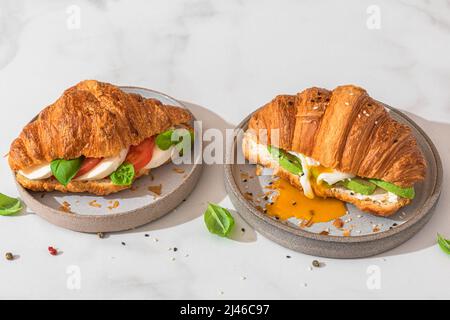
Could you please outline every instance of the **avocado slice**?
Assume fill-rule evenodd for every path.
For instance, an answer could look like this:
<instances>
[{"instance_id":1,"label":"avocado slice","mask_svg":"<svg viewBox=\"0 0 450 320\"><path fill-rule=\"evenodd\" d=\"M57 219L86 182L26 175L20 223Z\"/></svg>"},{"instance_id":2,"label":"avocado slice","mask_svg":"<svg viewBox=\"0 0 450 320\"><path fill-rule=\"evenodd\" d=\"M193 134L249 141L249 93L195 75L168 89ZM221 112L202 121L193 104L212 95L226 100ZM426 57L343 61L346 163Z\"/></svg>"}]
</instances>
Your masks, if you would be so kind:
<instances>
[{"instance_id":1,"label":"avocado slice","mask_svg":"<svg viewBox=\"0 0 450 320\"><path fill-rule=\"evenodd\" d=\"M347 179L342 182L345 187L357 193L359 193L365 195L369 195L373 194L373 193L377 187L377 185L373 183L363 179L357 178L353 178L351 179Z\"/></svg>"},{"instance_id":2,"label":"avocado slice","mask_svg":"<svg viewBox=\"0 0 450 320\"><path fill-rule=\"evenodd\" d=\"M379 187L385 190L393 193L397 195L398 196L409 199L413 199L415 196L415 192L414 187L403 188L388 182L376 179L369 179L369 181L375 184Z\"/></svg>"},{"instance_id":3,"label":"avocado slice","mask_svg":"<svg viewBox=\"0 0 450 320\"><path fill-rule=\"evenodd\" d=\"M281 149L272 146L268 146L268 149L272 157L278 160L280 166L291 173L296 175L300 175L304 172L303 171L301 163L299 159L293 155Z\"/></svg>"}]
</instances>

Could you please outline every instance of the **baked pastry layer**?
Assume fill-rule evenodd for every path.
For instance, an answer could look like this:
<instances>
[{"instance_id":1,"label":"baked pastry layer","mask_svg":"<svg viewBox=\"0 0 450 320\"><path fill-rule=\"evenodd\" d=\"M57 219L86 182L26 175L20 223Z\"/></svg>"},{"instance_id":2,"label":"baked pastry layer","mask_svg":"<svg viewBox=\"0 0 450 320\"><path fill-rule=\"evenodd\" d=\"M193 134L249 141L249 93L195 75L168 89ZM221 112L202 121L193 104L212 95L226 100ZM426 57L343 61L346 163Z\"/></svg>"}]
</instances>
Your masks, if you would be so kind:
<instances>
[{"instance_id":1,"label":"baked pastry layer","mask_svg":"<svg viewBox=\"0 0 450 320\"><path fill-rule=\"evenodd\" d=\"M36 120L25 126L18 138L13 141L9 154L9 162L11 169L15 171L33 167L44 163L48 163L55 159L74 159L82 156L96 158L116 156L122 150L132 145L137 145L145 139L162 132L173 126L188 123L193 117L188 110L173 106L163 105L160 101L153 99L147 99L135 94L126 93L119 88L113 85L92 80L85 80L66 90L57 101L43 110L39 115Z\"/></svg>"},{"instance_id":2,"label":"baked pastry layer","mask_svg":"<svg viewBox=\"0 0 450 320\"><path fill-rule=\"evenodd\" d=\"M300 153L319 161L324 166L361 177L378 179L392 183L402 187L409 187L425 178L426 164L424 158L409 127L392 119L382 104L371 98L364 89L351 85L339 86L332 91L320 88L309 88L294 96L290 95L280 95L257 111L250 120L249 129L257 136L260 143Z\"/></svg>"}]
</instances>

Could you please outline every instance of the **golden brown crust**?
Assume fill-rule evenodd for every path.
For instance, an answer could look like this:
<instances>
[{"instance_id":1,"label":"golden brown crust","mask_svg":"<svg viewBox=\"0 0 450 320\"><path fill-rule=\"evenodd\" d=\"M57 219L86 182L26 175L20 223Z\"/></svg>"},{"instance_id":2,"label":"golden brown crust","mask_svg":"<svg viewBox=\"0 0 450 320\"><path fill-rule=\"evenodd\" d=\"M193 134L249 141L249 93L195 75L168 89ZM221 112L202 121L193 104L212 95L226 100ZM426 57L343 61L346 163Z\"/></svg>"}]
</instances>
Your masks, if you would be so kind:
<instances>
[{"instance_id":1,"label":"golden brown crust","mask_svg":"<svg viewBox=\"0 0 450 320\"><path fill-rule=\"evenodd\" d=\"M60 183L53 177L42 180L30 180L18 173L16 173L16 180L25 188L34 191L45 191L49 192L54 191L79 193L86 192L101 196L107 195L131 188L131 185L125 186L114 185L109 178L93 181L71 181L66 187ZM134 178L136 179L144 175L148 175L151 170L143 170Z\"/></svg>"},{"instance_id":2,"label":"golden brown crust","mask_svg":"<svg viewBox=\"0 0 450 320\"><path fill-rule=\"evenodd\" d=\"M260 143L271 144L284 149L302 153L320 162L323 166L354 174L363 177L379 179L390 182L402 187L408 187L424 179L426 168L425 160L409 127L399 123L391 118L383 105L371 98L364 89L351 85L337 87L333 91L317 88L307 89L295 96L286 96L278 97L255 113L249 123L249 129L253 130L258 136ZM279 141L270 134L266 137L261 132L274 132L277 128L281 132Z\"/></svg>"},{"instance_id":3,"label":"golden brown crust","mask_svg":"<svg viewBox=\"0 0 450 320\"><path fill-rule=\"evenodd\" d=\"M132 145L136 145L149 137L166 130L172 126L189 122L193 116L185 109L173 106L163 105L160 101L153 99L146 99L138 95L125 93L117 87L113 85L92 80L85 80L66 90L62 96L53 104L43 110L36 120L26 126L16 140L12 143L9 154L9 162L11 169L15 171L28 168L60 158L71 159L83 156L97 158L115 156L123 149Z\"/></svg>"}]
</instances>

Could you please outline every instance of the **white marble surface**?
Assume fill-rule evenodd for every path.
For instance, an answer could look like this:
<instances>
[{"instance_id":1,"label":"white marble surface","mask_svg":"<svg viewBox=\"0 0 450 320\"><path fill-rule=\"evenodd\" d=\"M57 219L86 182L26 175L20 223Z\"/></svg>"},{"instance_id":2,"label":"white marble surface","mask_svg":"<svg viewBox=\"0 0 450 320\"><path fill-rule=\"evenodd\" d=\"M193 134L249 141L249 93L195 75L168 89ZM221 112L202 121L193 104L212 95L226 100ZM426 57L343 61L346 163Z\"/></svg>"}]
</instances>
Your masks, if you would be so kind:
<instances>
[{"instance_id":1,"label":"white marble surface","mask_svg":"<svg viewBox=\"0 0 450 320\"><path fill-rule=\"evenodd\" d=\"M450 159L450 1L266 1L254 0L206 1L34 1L0 0L0 75L1 131L0 154L7 154L10 144L25 123L44 106L54 101L64 89L82 79L93 78L118 84L148 87L189 102L197 116L203 118L208 127L228 128L236 124L247 114L279 93L294 93L311 84L331 88L339 84L354 83L366 87L372 96L408 112L428 133L441 153L445 172L443 194L433 219L417 236L395 250L373 258L357 260L319 259L327 265L313 272L308 269L313 258L287 250L248 230L246 238L238 241L222 239L209 234L203 224L202 216L207 200L232 208L223 188L221 166L209 166L193 195L174 212L152 224L130 232L111 235L104 239L60 229L29 213L13 217L0 217L0 298L148 298L152 299L179 298L283 298L292 299L341 298L450 298L450 257L443 254L435 244L435 234L440 232L450 237L450 207L448 163ZM0 164L1 193L17 195L6 161ZM377 266L381 276L381 289L370 289L367 285L369 266ZM367 28L372 5L376 5L380 12L380 29ZM70 16L75 4L80 10L81 26L75 29ZM66 285L72 279L68 272L81 274L81 288ZM46 250L51 244L64 252L56 257L50 256ZM2 257L7 250L21 256L11 263ZM179 249L176 253L167 249L175 246Z\"/></svg>"}]
</instances>

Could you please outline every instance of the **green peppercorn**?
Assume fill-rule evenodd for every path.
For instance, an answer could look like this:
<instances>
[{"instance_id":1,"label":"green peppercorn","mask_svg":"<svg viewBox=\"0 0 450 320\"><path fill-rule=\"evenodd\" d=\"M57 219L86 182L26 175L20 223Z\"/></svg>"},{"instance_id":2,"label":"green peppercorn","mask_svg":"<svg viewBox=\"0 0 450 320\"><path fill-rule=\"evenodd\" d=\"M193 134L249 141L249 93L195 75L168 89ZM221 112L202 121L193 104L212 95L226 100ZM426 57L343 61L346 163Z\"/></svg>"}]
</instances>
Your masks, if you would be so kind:
<instances>
[{"instance_id":1,"label":"green peppercorn","mask_svg":"<svg viewBox=\"0 0 450 320\"><path fill-rule=\"evenodd\" d=\"M313 266L317 268L319 268L321 266L319 261L317 260L313 260L312 263Z\"/></svg>"},{"instance_id":2,"label":"green peppercorn","mask_svg":"<svg viewBox=\"0 0 450 320\"><path fill-rule=\"evenodd\" d=\"M12 259L13 261L14 257L12 253L11 252L7 252L5 255L5 257L6 259L11 261Z\"/></svg>"}]
</instances>

